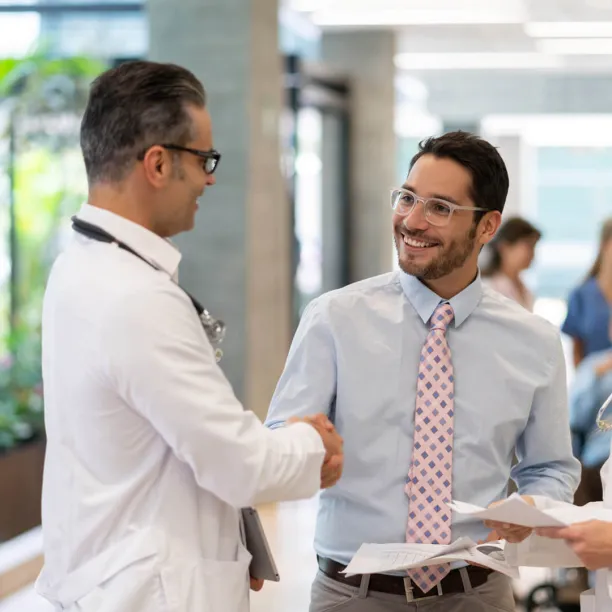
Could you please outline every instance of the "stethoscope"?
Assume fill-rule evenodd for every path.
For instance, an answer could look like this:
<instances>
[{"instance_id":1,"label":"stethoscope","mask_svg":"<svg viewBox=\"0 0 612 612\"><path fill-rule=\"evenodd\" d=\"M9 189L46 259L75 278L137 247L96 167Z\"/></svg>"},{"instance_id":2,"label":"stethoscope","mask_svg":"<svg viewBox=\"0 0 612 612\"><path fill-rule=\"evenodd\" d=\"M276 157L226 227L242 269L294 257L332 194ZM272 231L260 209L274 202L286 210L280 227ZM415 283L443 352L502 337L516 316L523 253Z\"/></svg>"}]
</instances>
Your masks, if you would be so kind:
<instances>
[{"instance_id":1,"label":"stethoscope","mask_svg":"<svg viewBox=\"0 0 612 612\"><path fill-rule=\"evenodd\" d=\"M599 410L597 417L597 424L598 428L602 431L608 431L612 430L612 423L604 421L603 416L606 410L612 403L612 392L608 397L606 401L604 402Z\"/></svg>"},{"instance_id":2,"label":"stethoscope","mask_svg":"<svg viewBox=\"0 0 612 612\"><path fill-rule=\"evenodd\" d=\"M89 223L75 216L72 219L72 229L76 232L96 241L113 244L122 249L137 257L156 270L160 269L125 243L121 242L112 235L98 226ZM183 288L181 287L191 301L197 313L209 340L214 347L222 342L225 335L226 327L223 321L216 319L201 305L199 301ZM215 348L215 354L217 362L220 360L223 354L220 348Z\"/></svg>"}]
</instances>

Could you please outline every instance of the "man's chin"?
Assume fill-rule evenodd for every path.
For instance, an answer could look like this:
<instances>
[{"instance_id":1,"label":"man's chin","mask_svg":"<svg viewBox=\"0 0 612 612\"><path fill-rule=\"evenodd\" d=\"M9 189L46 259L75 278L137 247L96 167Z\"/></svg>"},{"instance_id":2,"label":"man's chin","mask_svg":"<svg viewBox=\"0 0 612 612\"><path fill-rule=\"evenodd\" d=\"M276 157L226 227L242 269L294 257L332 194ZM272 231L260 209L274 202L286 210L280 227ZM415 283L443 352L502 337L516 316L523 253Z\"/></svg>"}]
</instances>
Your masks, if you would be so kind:
<instances>
[{"instance_id":1,"label":"man's chin","mask_svg":"<svg viewBox=\"0 0 612 612\"><path fill-rule=\"evenodd\" d=\"M431 264L425 265L416 263L412 261L406 261L399 257L398 263L401 270L405 273L411 276L414 276L420 279L426 280L430 280L431 272Z\"/></svg>"}]
</instances>

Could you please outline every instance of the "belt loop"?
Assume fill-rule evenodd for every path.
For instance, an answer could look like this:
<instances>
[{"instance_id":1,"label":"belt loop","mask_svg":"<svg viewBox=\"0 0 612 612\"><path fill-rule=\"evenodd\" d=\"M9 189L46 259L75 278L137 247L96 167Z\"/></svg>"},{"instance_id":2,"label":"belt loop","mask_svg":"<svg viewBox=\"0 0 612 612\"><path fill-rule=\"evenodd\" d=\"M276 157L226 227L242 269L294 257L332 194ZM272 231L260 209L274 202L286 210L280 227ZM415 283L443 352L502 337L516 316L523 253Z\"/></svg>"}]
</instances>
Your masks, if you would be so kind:
<instances>
[{"instance_id":1,"label":"belt loop","mask_svg":"<svg viewBox=\"0 0 612 612\"><path fill-rule=\"evenodd\" d=\"M404 586L406 597L406 599L408 603L412 603L414 600L413 587L414 589L412 581L410 577L407 576L403 578Z\"/></svg>"},{"instance_id":2,"label":"belt loop","mask_svg":"<svg viewBox=\"0 0 612 612\"><path fill-rule=\"evenodd\" d=\"M369 586L370 578L370 574L363 574L362 577L358 597L360 599L366 599L367 597Z\"/></svg>"},{"instance_id":3,"label":"belt loop","mask_svg":"<svg viewBox=\"0 0 612 612\"><path fill-rule=\"evenodd\" d=\"M461 569L460 567L460 575L463 583L464 591L465 592L467 593L473 590L473 588L470 579L469 574L466 567L462 567Z\"/></svg>"}]
</instances>

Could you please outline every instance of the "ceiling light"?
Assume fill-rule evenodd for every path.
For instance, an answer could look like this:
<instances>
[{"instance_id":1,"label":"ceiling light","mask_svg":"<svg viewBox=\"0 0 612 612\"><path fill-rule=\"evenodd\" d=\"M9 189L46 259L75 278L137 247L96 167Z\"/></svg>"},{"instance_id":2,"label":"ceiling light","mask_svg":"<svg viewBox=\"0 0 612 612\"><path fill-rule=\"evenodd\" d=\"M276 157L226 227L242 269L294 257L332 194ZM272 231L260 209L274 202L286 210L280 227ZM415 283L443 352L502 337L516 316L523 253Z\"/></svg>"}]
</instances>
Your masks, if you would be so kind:
<instances>
[{"instance_id":1,"label":"ceiling light","mask_svg":"<svg viewBox=\"0 0 612 612\"><path fill-rule=\"evenodd\" d=\"M563 39L546 39L538 40L536 45L537 49L540 53L559 55L608 55L612 54L612 38L567 38Z\"/></svg>"},{"instance_id":2,"label":"ceiling light","mask_svg":"<svg viewBox=\"0 0 612 612\"><path fill-rule=\"evenodd\" d=\"M612 22L606 21L597 22L591 21L589 22L532 22L524 24L524 30L527 35L534 38L601 38L612 37Z\"/></svg>"},{"instance_id":3,"label":"ceiling light","mask_svg":"<svg viewBox=\"0 0 612 612\"><path fill-rule=\"evenodd\" d=\"M463 8L439 10L425 9L402 9L324 10L314 12L312 16L314 23L323 27L399 27L409 25L440 25L449 24L456 25L479 24L496 24L523 23L523 16L513 9L507 12L499 11L470 11Z\"/></svg>"},{"instance_id":4,"label":"ceiling light","mask_svg":"<svg viewBox=\"0 0 612 612\"><path fill-rule=\"evenodd\" d=\"M536 53L482 53L403 53L395 55L395 64L397 68L410 71L431 70L453 70L514 69L545 69L558 68L562 66L562 58Z\"/></svg>"}]
</instances>

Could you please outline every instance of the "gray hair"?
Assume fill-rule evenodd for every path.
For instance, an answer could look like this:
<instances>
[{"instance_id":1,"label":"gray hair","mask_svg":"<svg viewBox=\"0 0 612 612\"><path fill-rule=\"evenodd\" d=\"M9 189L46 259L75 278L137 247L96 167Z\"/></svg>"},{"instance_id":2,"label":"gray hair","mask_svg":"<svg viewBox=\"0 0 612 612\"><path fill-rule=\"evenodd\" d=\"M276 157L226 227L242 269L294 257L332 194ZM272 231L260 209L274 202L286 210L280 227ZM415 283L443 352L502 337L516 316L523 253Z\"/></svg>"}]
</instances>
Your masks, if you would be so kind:
<instances>
[{"instance_id":1,"label":"gray hair","mask_svg":"<svg viewBox=\"0 0 612 612\"><path fill-rule=\"evenodd\" d=\"M167 144L186 145L193 136L193 126L186 107L190 105L202 108L206 103L206 95L203 86L189 70L173 64L165 64L147 61L137 61L122 64L101 74L92 84L87 106L81 124L80 142L90 186L100 182L118 182L124 179L139 156L154 144Z\"/></svg>"}]
</instances>

